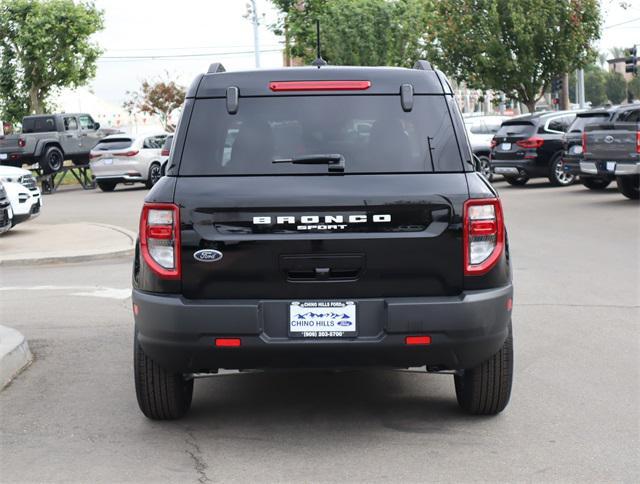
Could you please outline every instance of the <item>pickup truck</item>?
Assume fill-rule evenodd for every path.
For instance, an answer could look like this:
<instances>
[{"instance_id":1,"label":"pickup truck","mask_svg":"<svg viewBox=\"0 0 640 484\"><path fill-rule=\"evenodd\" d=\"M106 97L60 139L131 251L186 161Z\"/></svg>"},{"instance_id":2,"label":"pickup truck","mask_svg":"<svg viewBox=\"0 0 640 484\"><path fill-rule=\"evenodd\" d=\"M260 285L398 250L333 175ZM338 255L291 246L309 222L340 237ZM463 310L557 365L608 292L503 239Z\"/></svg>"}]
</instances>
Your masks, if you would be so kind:
<instances>
[{"instance_id":1,"label":"pickup truck","mask_svg":"<svg viewBox=\"0 0 640 484\"><path fill-rule=\"evenodd\" d=\"M85 164L89 162L89 155L91 150L104 135L100 130L100 124L94 121L90 115L85 113L65 113L61 114L33 115L24 117L22 123L22 133L10 135L0 135L0 165L6 165L18 167L38 163L44 173L55 173L62 168L64 160L72 160L74 164Z\"/></svg>"},{"instance_id":2,"label":"pickup truck","mask_svg":"<svg viewBox=\"0 0 640 484\"><path fill-rule=\"evenodd\" d=\"M640 194L640 104L621 106L610 122L593 124L585 127L582 138L583 159L580 163L580 171L588 175L607 176L615 176L619 190L626 198L637 200Z\"/></svg>"}]
</instances>

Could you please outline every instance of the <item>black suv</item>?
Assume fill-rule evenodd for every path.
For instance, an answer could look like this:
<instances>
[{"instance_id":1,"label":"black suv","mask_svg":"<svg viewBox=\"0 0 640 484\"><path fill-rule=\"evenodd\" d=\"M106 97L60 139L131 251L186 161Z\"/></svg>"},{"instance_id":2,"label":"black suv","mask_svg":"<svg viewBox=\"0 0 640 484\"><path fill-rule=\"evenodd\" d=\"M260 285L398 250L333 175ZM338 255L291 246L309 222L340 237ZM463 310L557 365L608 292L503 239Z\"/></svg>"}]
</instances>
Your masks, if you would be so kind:
<instances>
[{"instance_id":1,"label":"black suv","mask_svg":"<svg viewBox=\"0 0 640 484\"><path fill-rule=\"evenodd\" d=\"M606 175L594 175L581 172L580 163L583 158L583 133L586 126L606 122L610 120L613 113L617 110L613 108L600 108L578 113L575 118L564 137L563 170L574 177L579 176L582 184L586 187L592 190L604 190L611 182L614 176Z\"/></svg>"},{"instance_id":2,"label":"black suv","mask_svg":"<svg viewBox=\"0 0 640 484\"><path fill-rule=\"evenodd\" d=\"M522 116L503 122L492 142L491 165L494 173L503 175L508 183L512 185L525 185L529 179L539 177L548 177L552 184L558 186L564 186L572 184L575 180L575 176L567 172L563 168L562 156L563 152L563 136L576 116L576 112L557 111L550 113L538 113Z\"/></svg>"},{"instance_id":3,"label":"black suv","mask_svg":"<svg viewBox=\"0 0 640 484\"><path fill-rule=\"evenodd\" d=\"M494 414L503 410L509 400L513 363L511 323L512 289L508 244L500 200L491 185L475 172L463 123L450 86L444 75L422 60L413 68L308 67L226 73L217 63L190 85L165 176L148 194L143 208L133 274L133 310L135 318L135 379L138 402L143 414L154 419L180 418L190 407L194 377L222 369L334 368L375 366L394 368L425 367L426 371L454 373L458 403L472 414Z\"/></svg>"}]
</instances>

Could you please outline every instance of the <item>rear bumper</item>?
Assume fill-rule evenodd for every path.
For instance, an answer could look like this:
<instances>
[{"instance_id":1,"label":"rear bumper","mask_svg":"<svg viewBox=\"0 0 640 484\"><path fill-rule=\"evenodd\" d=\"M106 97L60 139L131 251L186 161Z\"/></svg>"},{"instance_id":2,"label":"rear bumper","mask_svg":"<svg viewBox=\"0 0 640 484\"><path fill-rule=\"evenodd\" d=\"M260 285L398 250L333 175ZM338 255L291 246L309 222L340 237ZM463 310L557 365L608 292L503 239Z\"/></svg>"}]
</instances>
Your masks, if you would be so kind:
<instances>
[{"instance_id":1,"label":"rear bumper","mask_svg":"<svg viewBox=\"0 0 640 484\"><path fill-rule=\"evenodd\" d=\"M582 173L590 175L607 176L613 176L640 175L640 162L620 162L598 161L580 161L580 169Z\"/></svg>"},{"instance_id":2,"label":"rear bumper","mask_svg":"<svg viewBox=\"0 0 640 484\"><path fill-rule=\"evenodd\" d=\"M495 289L466 292L454 297L366 299L351 299L357 303L358 333L357 338L309 340L292 339L287 336L289 300L188 300L178 295L160 295L134 290L131 298L139 310L135 320L138 339L145 352L160 365L172 371L185 372L201 372L224 368L230 369L369 366L406 368L426 365L443 369L461 369L474 367L497 352L507 336L511 313L507 308L508 300L512 298L512 285ZM430 335L432 344L424 346L406 346L406 335ZM241 339L241 347L223 348L214 346L216 337L236 337Z\"/></svg>"},{"instance_id":3,"label":"rear bumper","mask_svg":"<svg viewBox=\"0 0 640 484\"><path fill-rule=\"evenodd\" d=\"M540 175L540 167L537 165L535 157L530 159L518 159L514 160L496 159L492 159L491 162L492 171L496 174L515 177L520 177L525 176L530 177Z\"/></svg>"}]
</instances>

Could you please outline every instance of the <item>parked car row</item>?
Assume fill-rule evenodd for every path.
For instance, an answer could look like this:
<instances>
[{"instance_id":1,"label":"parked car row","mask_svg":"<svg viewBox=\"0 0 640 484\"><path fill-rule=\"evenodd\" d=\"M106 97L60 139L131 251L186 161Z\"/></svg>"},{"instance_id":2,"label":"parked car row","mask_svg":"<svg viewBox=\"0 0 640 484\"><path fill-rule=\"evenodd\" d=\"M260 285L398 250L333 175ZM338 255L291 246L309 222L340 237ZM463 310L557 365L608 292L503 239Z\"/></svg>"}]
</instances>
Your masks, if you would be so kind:
<instances>
[{"instance_id":1,"label":"parked car row","mask_svg":"<svg viewBox=\"0 0 640 484\"><path fill-rule=\"evenodd\" d=\"M65 160L70 160L76 165L85 165L89 163L96 179L98 187L105 191L113 191L118 183L143 183L150 189L164 173L171 144L172 136L164 132L156 132L132 136L122 133L108 134L114 130L104 129L87 113L62 113L56 114L25 116L22 121L22 132L17 134L0 134L0 165L20 168L24 165L31 166L36 165L45 174L56 173L62 169Z\"/></svg>"},{"instance_id":2,"label":"parked car row","mask_svg":"<svg viewBox=\"0 0 640 484\"><path fill-rule=\"evenodd\" d=\"M0 166L0 233L4 233L16 225L38 216L42 208L42 196L35 179L29 171L21 168L6 166Z\"/></svg>"},{"instance_id":3,"label":"parked car row","mask_svg":"<svg viewBox=\"0 0 640 484\"><path fill-rule=\"evenodd\" d=\"M517 186L525 185L530 179L544 177L556 186L568 186L579 180L586 187L593 190L605 189L615 179L621 193L630 199L638 199L640 171L640 103L592 110L543 112L502 119L499 128L495 128L495 116L485 116L465 119L468 134L477 162L477 170L491 181L494 174L502 175L509 184ZM492 125L496 133L491 137L488 155L484 145L487 141L489 129L480 134L479 130Z\"/></svg>"}]
</instances>

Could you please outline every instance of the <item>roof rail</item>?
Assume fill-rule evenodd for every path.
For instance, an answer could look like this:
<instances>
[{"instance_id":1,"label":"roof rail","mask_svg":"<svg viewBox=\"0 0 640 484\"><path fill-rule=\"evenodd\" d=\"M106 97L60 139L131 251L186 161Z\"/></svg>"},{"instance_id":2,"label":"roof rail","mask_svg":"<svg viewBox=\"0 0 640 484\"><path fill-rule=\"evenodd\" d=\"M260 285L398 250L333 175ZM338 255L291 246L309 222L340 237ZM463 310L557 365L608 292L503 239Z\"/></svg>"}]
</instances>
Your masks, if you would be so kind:
<instances>
[{"instance_id":1,"label":"roof rail","mask_svg":"<svg viewBox=\"0 0 640 484\"><path fill-rule=\"evenodd\" d=\"M414 64L413 69L424 70L433 70L432 66L431 65L428 61L424 60L419 60Z\"/></svg>"},{"instance_id":2,"label":"roof rail","mask_svg":"<svg viewBox=\"0 0 640 484\"><path fill-rule=\"evenodd\" d=\"M210 64L209 68L207 72L209 74L225 72L225 68L224 67L221 63L217 62L215 63Z\"/></svg>"}]
</instances>

